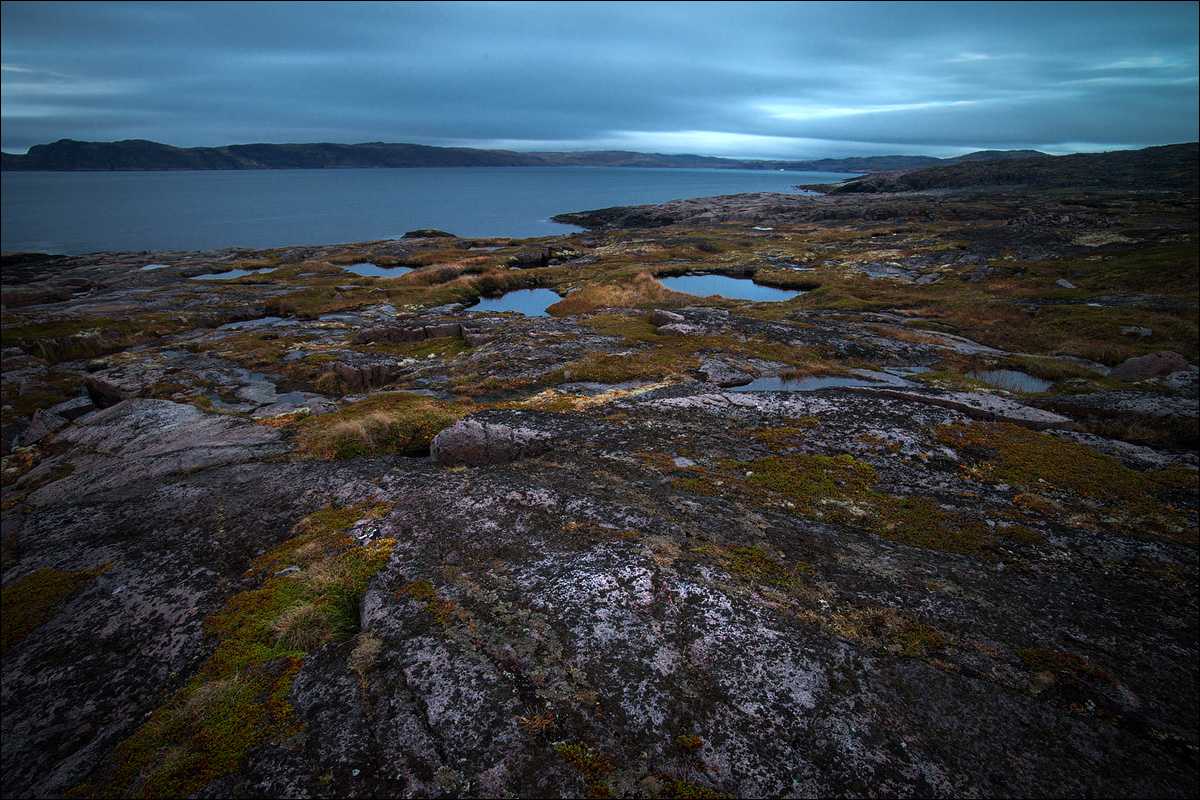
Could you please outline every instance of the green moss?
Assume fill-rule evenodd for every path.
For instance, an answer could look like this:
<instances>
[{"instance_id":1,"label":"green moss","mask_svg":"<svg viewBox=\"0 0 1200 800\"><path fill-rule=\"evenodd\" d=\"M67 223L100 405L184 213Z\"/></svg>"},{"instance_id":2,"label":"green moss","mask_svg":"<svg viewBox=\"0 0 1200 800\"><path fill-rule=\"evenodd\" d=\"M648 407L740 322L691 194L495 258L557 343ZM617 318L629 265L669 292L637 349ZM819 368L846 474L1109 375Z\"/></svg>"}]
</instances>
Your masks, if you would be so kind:
<instances>
[{"instance_id":1,"label":"green moss","mask_svg":"<svg viewBox=\"0 0 1200 800\"><path fill-rule=\"evenodd\" d=\"M899 496L875 494L870 498L875 514L869 525L872 531L883 538L922 548L969 555L979 555L991 539L988 528L981 523L963 516L943 511L937 502L927 497Z\"/></svg>"},{"instance_id":2,"label":"green moss","mask_svg":"<svg viewBox=\"0 0 1200 800\"><path fill-rule=\"evenodd\" d=\"M79 373L50 369L45 374L34 376L22 381L6 381L0 385L0 403L11 407L11 411L5 411L6 417L10 413L14 416L29 416L39 409L45 409L79 395L83 377Z\"/></svg>"},{"instance_id":3,"label":"green moss","mask_svg":"<svg viewBox=\"0 0 1200 800\"><path fill-rule=\"evenodd\" d=\"M697 547L696 552L712 557L726 570L735 576L749 583L776 588L785 591L795 591L805 586L805 579L812 571L811 565L799 562L788 564L778 561L762 548L754 546L736 546L728 548L710 544Z\"/></svg>"},{"instance_id":4,"label":"green moss","mask_svg":"<svg viewBox=\"0 0 1200 800\"><path fill-rule=\"evenodd\" d=\"M639 344L656 342L662 338L647 316L640 315L616 314L609 313L593 315L581 320L581 324L588 328L604 335L618 337L630 344Z\"/></svg>"},{"instance_id":5,"label":"green moss","mask_svg":"<svg viewBox=\"0 0 1200 800\"><path fill-rule=\"evenodd\" d=\"M27 352L53 363L91 358L114 352L195 326L195 321L185 315L155 313L130 316L126 318L86 317L6 326L3 330L4 346L19 346Z\"/></svg>"},{"instance_id":6,"label":"green moss","mask_svg":"<svg viewBox=\"0 0 1200 800\"><path fill-rule=\"evenodd\" d=\"M878 475L872 466L847 454L834 456L794 453L771 456L746 463L730 461L723 463L719 484L717 474L673 480L674 487L696 494L725 495L745 500L753 504L786 509L794 513L815 517L866 530L880 537L915 547L976 556L983 554L993 540L986 526L964 514L944 511L932 498L891 495L874 490Z\"/></svg>"},{"instance_id":7,"label":"green moss","mask_svg":"<svg viewBox=\"0 0 1200 800\"><path fill-rule=\"evenodd\" d=\"M672 486L678 490L702 496L716 496L721 494L720 487L712 480L700 474L700 476L695 476L683 477L672 480Z\"/></svg>"},{"instance_id":8,"label":"green moss","mask_svg":"<svg viewBox=\"0 0 1200 800\"><path fill-rule=\"evenodd\" d=\"M675 800L721 800L732 796L724 794L704 786L682 779L670 779L666 786L666 792L661 796Z\"/></svg>"},{"instance_id":9,"label":"green moss","mask_svg":"<svg viewBox=\"0 0 1200 800\"><path fill-rule=\"evenodd\" d=\"M926 624L914 622L903 627L892 635L892 641L899 649L901 655L908 657L924 657L942 650L947 644L946 638L940 631Z\"/></svg>"},{"instance_id":10,"label":"green moss","mask_svg":"<svg viewBox=\"0 0 1200 800\"><path fill-rule=\"evenodd\" d=\"M755 439L776 450L795 445L811 429L817 427L820 423L818 418L809 416L791 420L793 424L756 430L753 434Z\"/></svg>"},{"instance_id":11,"label":"green moss","mask_svg":"<svg viewBox=\"0 0 1200 800\"><path fill-rule=\"evenodd\" d=\"M1089 681L1110 686L1118 685L1117 679L1109 672L1081 656L1072 653L1045 648L1021 648L1017 653L1028 669L1034 672L1047 672L1053 674L1056 678L1077 681Z\"/></svg>"},{"instance_id":12,"label":"green moss","mask_svg":"<svg viewBox=\"0 0 1200 800\"><path fill-rule=\"evenodd\" d=\"M593 748L577 742L556 744L555 749L559 756L581 775L585 781L589 797L608 797L609 793L606 783L607 776L613 772L614 766L610 759Z\"/></svg>"},{"instance_id":13,"label":"green moss","mask_svg":"<svg viewBox=\"0 0 1200 800\"><path fill-rule=\"evenodd\" d=\"M105 567L89 570L61 570L50 568L41 568L11 582L0 589L0 654L4 654L38 627L51 619L68 599L103 572Z\"/></svg>"},{"instance_id":14,"label":"green moss","mask_svg":"<svg viewBox=\"0 0 1200 800\"><path fill-rule=\"evenodd\" d=\"M1017 524L1015 525L1003 525L997 527L996 532L999 536L1010 541L1026 545L1037 545L1045 543L1046 539L1042 533L1022 525Z\"/></svg>"},{"instance_id":15,"label":"green moss","mask_svg":"<svg viewBox=\"0 0 1200 800\"><path fill-rule=\"evenodd\" d=\"M378 507L352 509L327 509L303 519L296 527L297 536L257 559L248 574L269 575L258 588L238 593L205 622L205 631L217 641L213 653L188 682L171 696L137 731L118 745L111 760L71 794L80 797L133 797L148 798L190 796L221 776L237 770L252 747L285 740L300 729L287 698L306 653L295 641L310 642L312 649L326 642L349 639L357 630L357 606L369 580L387 561L395 540L381 540L359 547L345 534L349 525L366 515L378 515ZM272 573L282 563L301 567L299 574L282 576ZM297 623L307 628L297 633Z\"/></svg>"},{"instance_id":16,"label":"green moss","mask_svg":"<svg viewBox=\"0 0 1200 800\"><path fill-rule=\"evenodd\" d=\"M435 622L442 628L448 628L466 616L462 609L451 600L441 597L431 583L425 579L405 583L397 592L397 597L410 599L422 603Z\"/></svg>"},{"instance_id":17,"label":"green moss","mask_svg":"<svg viewBox=\"0 0 1200 800\"><path fill-rule=\"evenodd\" d=\"M831 456L796 454L788 456L773 456L752 462L746 467L751 476L746 480L751 486L762 488L787 499L802 513L812 513L827 498L854 498L864 496L876 482L877 476L873 467L846 454Z\"/></svg>"},{"instance_id":18,"label":"green moss","mask_svg":"<svg viewBox=\"0 0 1200 800\"><path fill-rule=\"evenodd\" d=\"M941 369L914 376L920 382L939 388L954 391L967 391L990 390L990 385L985 382L953 369Z\"/></svg>"},{"instance_id":19,"label":"green moss","mask_svg":"<svg viewBox=\"0 0 1200 800\"><path fill-rule=\"evenodd\" d=\"M1138 472L1125 466L1118 460L1083 445L1006 423L981 423L941 426L935 433L940 441L960 451L975 462L975 473L987 480L1035 490L1041 493L1051 490L1104 504L1110 517L1120 518L1123 530L1136 534L1147 533L1177 541L1196 542L1196 530L1187 526L1185 516L1169 504L1166 496L1185 477L1177 471Z\"/></svg>"}]
</instances>

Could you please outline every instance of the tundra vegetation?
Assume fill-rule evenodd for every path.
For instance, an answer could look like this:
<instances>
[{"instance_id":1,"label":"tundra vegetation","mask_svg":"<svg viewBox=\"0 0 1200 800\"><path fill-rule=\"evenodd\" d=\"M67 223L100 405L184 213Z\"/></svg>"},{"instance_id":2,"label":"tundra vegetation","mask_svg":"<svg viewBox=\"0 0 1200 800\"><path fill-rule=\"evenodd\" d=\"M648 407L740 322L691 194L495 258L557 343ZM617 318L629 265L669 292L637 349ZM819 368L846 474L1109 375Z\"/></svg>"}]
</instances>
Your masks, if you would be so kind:
<instances>
[{"instance_id":1,"label":"tundra vegetation","mask_svg":"<svg viewBox=\"0 0 1200 800\"><path fill-rule=\"evenodd\" d=\"M3 783L5 796L751 796L853 794L1194 796L1197 778L1198 255L1195 189L1060 188L738 196L572 214L588 231L530 240L425 235L347 245L188 253L3 256ZM668 291L660 277L711 272L801 291L783 303ZM559 294L543 316L472 311L479 298L535 287ZM1048 382L1042 390L995 386L988 374L1008 370ZM341 268L359 262L411 268L398 277L364 278ZM237 279L195 281L197 274L268 268ZM741 391L768 380L805 391Z\"/></svg>"}]
</instances>

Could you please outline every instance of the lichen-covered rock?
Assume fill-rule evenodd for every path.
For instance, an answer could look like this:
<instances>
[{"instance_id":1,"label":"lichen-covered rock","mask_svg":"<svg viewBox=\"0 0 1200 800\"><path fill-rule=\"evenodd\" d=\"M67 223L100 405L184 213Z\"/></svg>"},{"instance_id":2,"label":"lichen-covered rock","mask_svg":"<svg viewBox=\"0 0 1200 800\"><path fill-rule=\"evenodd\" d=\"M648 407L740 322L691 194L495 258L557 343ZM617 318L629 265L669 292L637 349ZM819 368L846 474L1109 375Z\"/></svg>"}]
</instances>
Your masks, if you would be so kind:
<instances>
[{"instance_id":1,"label":"lichen-covered rock","mask_svg":"<svg viewBox=\"0 0 1200 800\"><path fill-rule=\"evenodd\" d=\"M706 358L701 363L697 370L704 380L722 387L734 387L749 383L754 379L753 375L739 369L727 361L720 359Z\"/></svg>"},{"instance_id":2,"label":"lichen-covered rock","mask_svg":"<svg viewBox=\"0 0 1200 800\"><path fill-rule=\"evenodd\" d=\"M217 466L260 460L288 450L278 430L225 416L204 413L193 406L158 400L127 400L83 418L57 434L59 441L74 448L67 454L44 461L24 479L29 483L70 464L70 474L33 492L27 500L34 505L45 506L121 491L131 483L152 483L159 480Z\"/></svg>"},{"instance_id":3,"label":"lichen-covered rock","mask_svg":"<svg viewBox=\"0 0 1200 800\"><path fill-rule=\"evenodd\" d=\"M435 436L431 444L430 454L437 463L445 466L502 464L542 454L552 448L558 438L554 432L543 427L536 427L534 415L489 413L466 418L455 423Z\"/></svg>"}]
</instances>

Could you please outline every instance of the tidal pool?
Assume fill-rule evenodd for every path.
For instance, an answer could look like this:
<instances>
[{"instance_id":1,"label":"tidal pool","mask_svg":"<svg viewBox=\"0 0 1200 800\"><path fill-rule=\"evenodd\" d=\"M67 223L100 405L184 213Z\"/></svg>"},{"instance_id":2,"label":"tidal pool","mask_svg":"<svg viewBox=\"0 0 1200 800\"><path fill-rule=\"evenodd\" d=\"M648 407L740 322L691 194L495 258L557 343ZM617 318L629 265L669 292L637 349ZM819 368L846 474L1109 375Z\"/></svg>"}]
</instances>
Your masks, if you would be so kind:
<instances>
[{"instance_id":1,"label":"tidal pool","mask_svg":"<svg viewBox=\"0 0 1200 800\"><path fill-rule=\"evenodd\" d=\"M370 262L362 262L348 265L339 265L340 269L365 277L387 277L391 278L398 277L412 271L412 268L406 267L382 267Z\"/></svg>"},{"instance_id":2,"label":"tidal pool","mask_svg":"<svg viewBox=\"0 0 1200 800\"><path fill-rule=\"evenodd\" d=\"M472 312L515 312L530 316L547 316L546 308L562 299L558 294L551 290L538 288L511 291L498 298L483 298L476 304L465 309Z\"/></svg>"},{"instance_id":3,"label":"tidal pool","mask_svg":"<svg viewBox=\"0 0 1200 800\"><path fill-rule=\"evenodd\" d=\"M971 372L969 376L994 387L1011 391L1036 393L1046 391L1052 386L1052 382L1041 379L1021 371L1004 369L998 370Z\"/></svg>"},{"instance_id":4,"label":"tidal pool","mask_svg":"<svg viewBox=\"0 0 1200 800\"><path fill-rule=\"evenodd\" d=\"M741 299L759 302L775 302L789 300L803 293L801 291L780 289L759 284L748 278L737 278L713 274L664 277L658 279L665 287L672 290L703 297L716 295L729 299Z\"/></svg>"},{"instance_id":5,"label":"tidal pool","mask_svg":"<svg viewBox=\"0 0 1200 800\"><path fill-rule=\"evenodd\" d=\"M912 386L911 383L897 376L869 370L855 370L855 376L809 376L798 378L786 378L779 376L771 376L759 378L747 384L733 388L732 391L741 392L776 391L805 392L828 388L842 388L896 386L901 387Z\"/></svg>"},{"instance_id":6,"label":"tidal pool","mask_svg":"<svg viewBox=\"0 0 1200 800\"><path fill-rule=\"evenodd\" d=\"M273 272L276 268L262 268L249 270L239 269L235 269L224 272L214 273L210 273L196 276L192 276L192 280L229 280L256 274L263 274Z\"/></svg>"}]
</instances>

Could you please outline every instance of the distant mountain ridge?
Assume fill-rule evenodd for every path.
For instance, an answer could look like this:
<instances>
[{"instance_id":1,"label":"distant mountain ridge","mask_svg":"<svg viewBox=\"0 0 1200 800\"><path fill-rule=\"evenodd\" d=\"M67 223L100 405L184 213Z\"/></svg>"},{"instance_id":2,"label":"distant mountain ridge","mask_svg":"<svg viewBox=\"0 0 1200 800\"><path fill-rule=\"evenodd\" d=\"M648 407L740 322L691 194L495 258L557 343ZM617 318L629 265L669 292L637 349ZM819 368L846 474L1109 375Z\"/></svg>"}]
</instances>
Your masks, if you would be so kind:
<instances>
[{"instance_id":1,"label":"distant mountain ridge","mask_svg":"<svg viewBox=\"0 0 1200 800\"><path fill-rule=\"evenodd\" d=\"M317 168L512 167L610 166L660 168L710 168L871 173L913 169L971 161L986 161L1049 156L1036 150L981 151L953 158L897 155L797 161L735 159L687 154L664 154L623 151L530 152L378 142L355 144L316 143L308 144L275 144L265 143L207 147L182 148L146 140L126 140L111 142L88 142L64 139L52 143L33 146L27 155L0 154L0 169L11 171L103 171L232 170Z\"/></svg>"},{"instance_id":2,"label":"distant mountain ridge","mask_svg":"<svg viewBox=\"0 0 1200 800\"><path fill-rule=\"evenodd\" d=\"M1172 190L1195 190L1200 179L1200 144L1193 142L1141 149L1070 155L1047 158L1022 158L980 159L965 156L952 163L906 171L872 174L831 185L802 187L834 194L911 192L916 191L1010 187Z\"/></svg>"}]
</instances>

